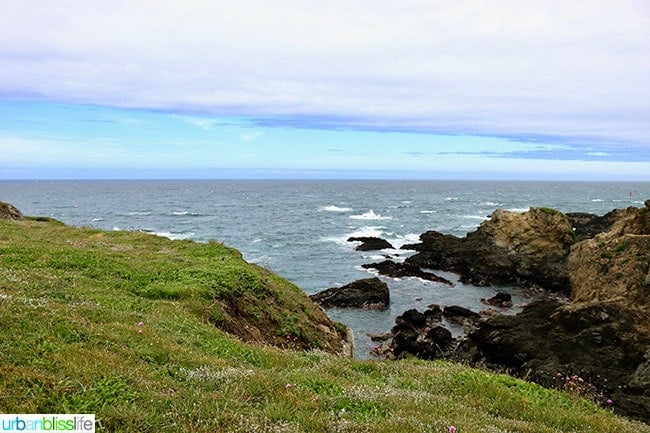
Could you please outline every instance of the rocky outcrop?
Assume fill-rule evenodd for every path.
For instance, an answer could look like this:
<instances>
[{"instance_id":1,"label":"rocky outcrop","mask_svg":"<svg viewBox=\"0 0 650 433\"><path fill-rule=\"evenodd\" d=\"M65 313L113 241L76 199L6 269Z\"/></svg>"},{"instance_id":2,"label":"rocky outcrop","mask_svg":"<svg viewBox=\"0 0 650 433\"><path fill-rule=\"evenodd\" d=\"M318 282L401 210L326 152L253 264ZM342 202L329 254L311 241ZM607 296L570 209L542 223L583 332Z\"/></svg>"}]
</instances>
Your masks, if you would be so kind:
<instances>
[{"instance_id":1,"label":"rocky outcrop","mask_svg":"<svg viewBox=\"0 0 650 433\"><path fill-rule=\"evenodd\" d=\"M439 282L450 286L454 286L454 283L447 279L430 272L423 271L419 266L409 263L399 263L389 260L382 261L384 262L365 264L361 267L368 269L376 269L380 274L394 278L415 277L425 280Z\"/></svg>"},{"instance_id":2,"label":"rocky outcrop","mask_svg":"<svg viewBox=\"0 0 650 433\"><path fill-rule=\"evenodd\" d=\"M638 332L638 324L648 319L637 310L630 310L625 303L615 301L568 304L553 300L545 300L533 303L524 308L523 312L515 316L500 315L481 322L460 346L455 355L456 359L463 359L473 364L482 364L490 368L506 371L550 387L557 386L557 375L576 375L586 384L593 385L592 398L599 397L603 403L608 398L615 402L614 408L620 413L650 422L650 389L648 385L648 350L650 343L648 335Z\"/></svg>"},{"instance_id":3,"label":"rocky outcrop","mask_svg":"<svg viewBox=\"0 0 650 433\"><path fill-rule=\"evenodd\" d=\"M544 208L531 208L528 212L519 213L503 210L496 210L489 220L483 222L476 231L467 234L464 239L431 231L421 235L421 245L410 246L420 252L406 259L406 263L424 268L439 269L458 273L462 282L479 286L514 284L543 287L548 290L569 293L569 281L567 265L567 259L570 247L575 241L571 222L565 215L555 210Z\"/></svg>"},{"instance_id":4,"label":"rocky outcrop","mask_svg":"<svg viewBox=\"0 0 650 433\"><path fill-rule=\"evenodd\" d=\"M396 318L396 325L392 330L393 337L386 352L392 357L402 358L408 356L412 356L429 360L446 357L447 353L454 342L450 331L439 325L443 312L438 306L432 306L423 313L412 308Z\"/></svg>"},{"instance_id":5,"label":"rocky outcrop","mask_svg":"<svg viewBox=\"0 0 650 433\"><path fill-rule=\"evenodd\" d=\"M362 243L354 248L358 251L369 251L387 249L393 249L392 244L384 239L376 237L351 237L346 240L349 242L360 242Z\"/></svg>"},{"instance_id":6,"label":"rocky outcrop","mask_svg":"<svg viewBox=\"0 0 650 433\"><path fill-rule=\"evenodd\" d=\"M640 208L633 207L616 212L616 218L611 225L609 230L598 234L594 237L574 245L568 258L568 266L572 291L572 299L577 302L603 301L611 299L621 298L632 309L639 309L650 317L650 207ZM645 320L645 330L650 336L650 320Z\"/></svg>"},{"instance_id":7,"label":"rocky outcrop","mask_svg":"<svg viewBox=\"0 0 650 433\"><path fill-rule=\"evenodd\" d=\"M10 204L0 201L0 219L16 220L20 220L24 219L23 214L17 208Z\"/></svg>"},{"instance_id":8,"label":"rocky outcrop","mask_svg":"<svg viewBox=\"0 0 650 433\"><path fill-rule=\"evenodd\" d=\"M563 302L551 298L532 303L516 316L499 315L474 321L466 337L448 342L442 351L430 336L439 325L428 320L422 327L397 325L392 344L395 355L410 354L428 359L442 356L511 373L548 386L557 386L558 375L587 383L582 389L592 393L591 398L611 399L615 411L650 423L650 259L650 199L644 207L615 210L601 217L577 212L566 216L548 209L533 209L523 214L498 211L475 231L461 238L430 231L421 236L422 243L413 247L419 252L407 261L423 266L459 272L463 281L476 284L509 283L531 284L566 293L571 298ZM484 303L508 305L508 299L503 295L485 299Z\"/></svg>"},{"instance_id":9,"label":"rocky outcrop","mask_svg":"<svg viewBox=\"0 0 650 433\"><path fill-rule=\"evenodd\" d=\"M341 287L327 289L310 296L311 300L318 304L324 308L349 308L378 309L382 310L388 308L390 301L389 287L377 277L373 278L359 280Z\"/></svg>"}]
</instances>

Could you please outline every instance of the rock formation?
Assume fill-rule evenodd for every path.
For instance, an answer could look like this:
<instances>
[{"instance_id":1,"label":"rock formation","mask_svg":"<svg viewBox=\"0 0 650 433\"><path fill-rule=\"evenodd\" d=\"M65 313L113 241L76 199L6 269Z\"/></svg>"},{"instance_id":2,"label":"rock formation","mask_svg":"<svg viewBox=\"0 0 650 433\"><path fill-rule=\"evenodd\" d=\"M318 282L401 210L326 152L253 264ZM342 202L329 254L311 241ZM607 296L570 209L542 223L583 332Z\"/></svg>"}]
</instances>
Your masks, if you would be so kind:
<instances>
[{"instance_id":1,"label":"rock formation","mask_svg":"<svg viewBox=\"0 0 650 433\"><path fill-rule=\"evenodd\" d=\"M362 242L355 249L359 251L369 251L387 249L393 249L394 247L389 242L384 239L376 237L351 237L346 240L349 242Z\"/></svg>"},{"instance_id":2,"label":"rock formation","mask_svg":"<svg viewBox=\"0 0 650 433\"><path fill-rule=\"evenodd\" d=\"M16 208L13 205L0 201L0 219L19 220L25 219L24 218L23 214Z\"/></svg>"},{"instance_id":3,"label":"rock formation","mask_svg":"<svg viewBox=\"0 0 650 433\"><path fill-rule=\"evenodd\" d=\"M368 269L376 269L379 273L393 278L414 277L420 278L424 280L439 282L451 286L455 284L447 279L430 272L423 271L419 266L408 263L399 263L389 260L382 261L384 262L365 264L361 267Z\"/></svg>"},{"instance_id":4,"label":"rock formation","mask_svg":"<svg viewBox=\"0 0 650 433\"><path fill-rule=\"evenodd\" d=\"M498 210L493 213L490 219L483 222L476 231L467 234L464 239L430 230L421 236L421 244L408 247L416 249L418 253L407 259L406 263L424 268L437 269L458 273L462 282L479 286L485 286L495 284L512 284L538 286L553 291L569 292L569 281L567 267L567 258L570 247L575 241L571 222L565 215L555 210L544 208L532 208L527 212L522 214L504 210Z\"/></svg>"},{"instance_id":5,"label":"rock formation","mask_svg":"<svg viewBox=\"0 0 650 433\"><path fill-rule=\"evenodd\" d=\"M644 207L615 210L601 217L582 213L565 215L549 209L535 208L521 215L498 210L474 232L463 239L431 231L421 235L422 243L410 247L419 251L408 262L431 268L459 272L463 281L481 285L496 283L531 284L570 295L570 301L543 300L532 303L516 316L499 315L475 321L467 336L442 345L431 336L439 334L438 324L427 320L423 326L396 326L392 344L395 355L413 354L423 358L448 357L509 372L547 386L557 386L557 377L570 375L594 386L595 396L612 399L614 411L650 423L650 199Z\"/></svg>"},{"instance_id":6,"label":"rock formation","mask_svg":"<svg viewBox=\"0 0 650 433\"><path fill-rule=\"evenodd\" d=\"M324 308L351 308L378 309L382 310L388 308L390 301L389 289L386 283L375 277L356 281L341 287L327 289L310 296L311 300L315 302Z\"/></svg>"}]
</instances>

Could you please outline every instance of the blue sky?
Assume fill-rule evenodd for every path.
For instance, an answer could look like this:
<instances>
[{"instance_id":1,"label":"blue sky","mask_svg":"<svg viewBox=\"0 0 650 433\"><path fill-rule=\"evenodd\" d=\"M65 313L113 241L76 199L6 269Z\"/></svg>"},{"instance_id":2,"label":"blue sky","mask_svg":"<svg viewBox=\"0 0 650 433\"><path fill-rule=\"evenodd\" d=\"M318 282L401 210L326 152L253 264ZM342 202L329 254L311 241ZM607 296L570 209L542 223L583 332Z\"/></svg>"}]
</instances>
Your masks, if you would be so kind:
<instances>
[{"instance_id":1,"label":"blue sky","mask_svg":"<svg viewBox=\"0 0 650 433\"><path fill-rule=\"evenodd\" d=\"M345 0L328 2L243 0L239 2L163 0L159 2L79 1L42 2L26 0L2 3L0 17L0 179L22 178L281 177L642 180L650 182L650 4L646 1L525 1L463 2L436 0L402 2Z\"/></svg>"}]
</instances>

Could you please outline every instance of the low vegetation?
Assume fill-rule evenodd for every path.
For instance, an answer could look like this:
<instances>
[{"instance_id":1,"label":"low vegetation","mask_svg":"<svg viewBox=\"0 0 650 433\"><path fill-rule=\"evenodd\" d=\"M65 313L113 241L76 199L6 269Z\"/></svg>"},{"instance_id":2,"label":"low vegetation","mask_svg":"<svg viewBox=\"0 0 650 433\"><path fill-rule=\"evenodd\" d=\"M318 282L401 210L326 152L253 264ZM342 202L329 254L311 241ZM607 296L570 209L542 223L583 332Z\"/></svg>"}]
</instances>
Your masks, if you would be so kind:
<instances>
[{"instance_id":1,"label":"low vegetation","mask_svg":"<svg viewBox=\"0 0 650 433\"><path fill-rule=\"evenodd\" d=\"M527 382L450 363L407 360L395 362L354 360L333 355L342 329L323 319L320 312L296 287L276 275L244 261L237 251L216 242L201 244L188 241L174 241L142 233L101 231L87 228L71 228L52 220L25 219L17 221L0 221L0 411L7 413L96 413L99 432L448 432L453 425L457 432L650 432L647 426L620 418L609 410L569 392L551 391Z\"/></svg>"}]
</instances>

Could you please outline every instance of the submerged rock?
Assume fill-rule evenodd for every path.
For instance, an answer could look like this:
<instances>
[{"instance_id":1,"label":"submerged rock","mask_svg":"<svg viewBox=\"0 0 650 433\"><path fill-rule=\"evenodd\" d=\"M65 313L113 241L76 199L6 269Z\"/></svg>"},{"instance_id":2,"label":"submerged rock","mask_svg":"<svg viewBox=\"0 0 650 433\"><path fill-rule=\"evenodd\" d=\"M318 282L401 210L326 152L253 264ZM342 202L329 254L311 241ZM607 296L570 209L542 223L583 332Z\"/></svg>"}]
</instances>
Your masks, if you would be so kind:
<instances>
[{"instance_id":1,"label":"submerged rock","mask_svg":"<svg viewBox=\"0 0 650 433\"><path fill-rule=\"evenodd\" d=\"M359 280L341 287L330 288L310 296L311 300L315 302L324 308L347 308L378 309L382 310L388 308L390 301L390 293L387 285L377 277Z\"/></svg>"}]
</instances>

